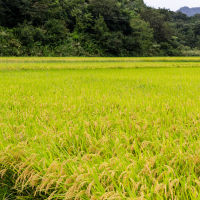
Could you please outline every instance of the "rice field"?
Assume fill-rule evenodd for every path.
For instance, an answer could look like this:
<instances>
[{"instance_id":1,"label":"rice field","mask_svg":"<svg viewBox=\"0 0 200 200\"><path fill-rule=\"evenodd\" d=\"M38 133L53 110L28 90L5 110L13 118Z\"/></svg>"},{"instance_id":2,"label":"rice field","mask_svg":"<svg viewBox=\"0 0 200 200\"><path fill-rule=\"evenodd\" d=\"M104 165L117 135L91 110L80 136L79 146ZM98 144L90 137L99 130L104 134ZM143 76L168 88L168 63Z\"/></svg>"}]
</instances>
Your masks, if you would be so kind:
<instances>
[{"instance_id":1,"label":"rice field","mask_svg":"<svg viewBox=\"0 0 200 200\"><path fill-rule=\"evenodd\" d=\"M24 199L91 200L105 200L110 199L117 200L148 200L152 199L167 200L200 199L200 62L200 58L193 58L187 57L185 58L0 58L0 199Z\"/></svg>"}]
</instances>

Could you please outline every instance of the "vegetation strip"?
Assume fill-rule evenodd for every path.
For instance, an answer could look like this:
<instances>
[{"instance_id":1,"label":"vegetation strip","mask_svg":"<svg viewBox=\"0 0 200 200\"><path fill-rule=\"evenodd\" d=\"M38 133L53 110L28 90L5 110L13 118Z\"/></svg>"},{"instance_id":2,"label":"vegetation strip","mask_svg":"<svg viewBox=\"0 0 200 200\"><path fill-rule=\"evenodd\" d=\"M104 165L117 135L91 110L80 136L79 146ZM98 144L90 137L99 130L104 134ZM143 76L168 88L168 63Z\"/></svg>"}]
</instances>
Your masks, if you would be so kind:
<instances>
[{"instance_id":1,"label":"vegetation strip","mask_svg":"<svg viewBox=\"0 0 200 200\"><path fill-rule=\"evenodd\" d=\"M92 62L96 63L101 62L200 62L200 57L144 57L140 58L136 57L124 58L120 57L116 58L103 57L105 58L97 57L57 57L53 58L43 57L44 58L38 57L20 57L22 58L14 57L0 57L0 63L52 63L50 62L58 63L56 62L65 63L79 63L86 62L90 63Z\"/></svg>"}]
</instances>

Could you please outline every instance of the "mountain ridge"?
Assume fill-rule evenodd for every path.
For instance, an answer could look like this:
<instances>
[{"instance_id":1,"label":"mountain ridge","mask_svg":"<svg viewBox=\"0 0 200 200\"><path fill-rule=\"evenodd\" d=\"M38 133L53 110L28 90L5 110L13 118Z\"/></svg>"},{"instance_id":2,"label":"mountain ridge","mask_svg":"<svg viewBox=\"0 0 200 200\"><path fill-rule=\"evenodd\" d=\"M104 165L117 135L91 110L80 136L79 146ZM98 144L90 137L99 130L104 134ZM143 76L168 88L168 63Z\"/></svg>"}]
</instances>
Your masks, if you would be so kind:
<instances>
[{"instance_id":1,"label":"mountain ridge","mask_svg":"<svg viewBox=\"0 0 200 200\"><path fill-rule=\"evenodd\" d=\"M200 14L200 7L196 7L190 8L186 6L182 7L176 12L178 12L179 11L189 16L194 16L196 14Z\"/></svg>"}]
</instances>

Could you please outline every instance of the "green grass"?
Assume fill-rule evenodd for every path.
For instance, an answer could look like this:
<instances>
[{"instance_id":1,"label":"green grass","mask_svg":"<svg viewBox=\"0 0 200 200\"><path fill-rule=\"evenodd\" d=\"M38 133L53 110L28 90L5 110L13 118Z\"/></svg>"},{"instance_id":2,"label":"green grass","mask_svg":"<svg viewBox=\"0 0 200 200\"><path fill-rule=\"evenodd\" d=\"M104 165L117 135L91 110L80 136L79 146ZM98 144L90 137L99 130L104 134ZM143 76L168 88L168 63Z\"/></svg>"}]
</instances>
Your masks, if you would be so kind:
<instances>
[{"instance_id":1,"label":"green grass","mask_svg":"<svg viewBox=\"0 0 200 200\"><path fill-rule=\"evenodd\" d=\"M166 63L162 62L119 62L67 63L18 63L16 58L15 63L4 62L0 64L0 174L4 183L8 176L11 183L9 188L1 186L0 199L9 194L10 189L14 190L15 199L73 199L130 199L200 199L199 193L200 187L200 89L200 69L197 62Z\"/></svg>"}]
</instances>

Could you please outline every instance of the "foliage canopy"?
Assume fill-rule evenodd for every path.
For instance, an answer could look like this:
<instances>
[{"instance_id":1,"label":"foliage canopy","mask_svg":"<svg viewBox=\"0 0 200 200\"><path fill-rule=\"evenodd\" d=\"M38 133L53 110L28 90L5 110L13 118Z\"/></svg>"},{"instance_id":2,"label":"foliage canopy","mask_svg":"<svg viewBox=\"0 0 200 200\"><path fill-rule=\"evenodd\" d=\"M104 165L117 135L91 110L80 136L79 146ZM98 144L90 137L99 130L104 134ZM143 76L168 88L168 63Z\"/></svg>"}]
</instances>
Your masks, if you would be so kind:
<instances>
[{"instance_id":1,"label":"foliage canopy","mask_svg":"<svg viewBox=\"0 0 200 200\"><path fill-rule=\"evenodd\" d=\"M196 15L193 17L188 17L180 12L176 13L166 9L154 9L146 6L142 0L48 0L0 0L0 56L68 56L72 55L77 56L155 56L157 55L168 56L180 55L182 49L186 46L189 48L200 48L200 25L199 21L200 15Z\"/></svg>"}]
</instances>

